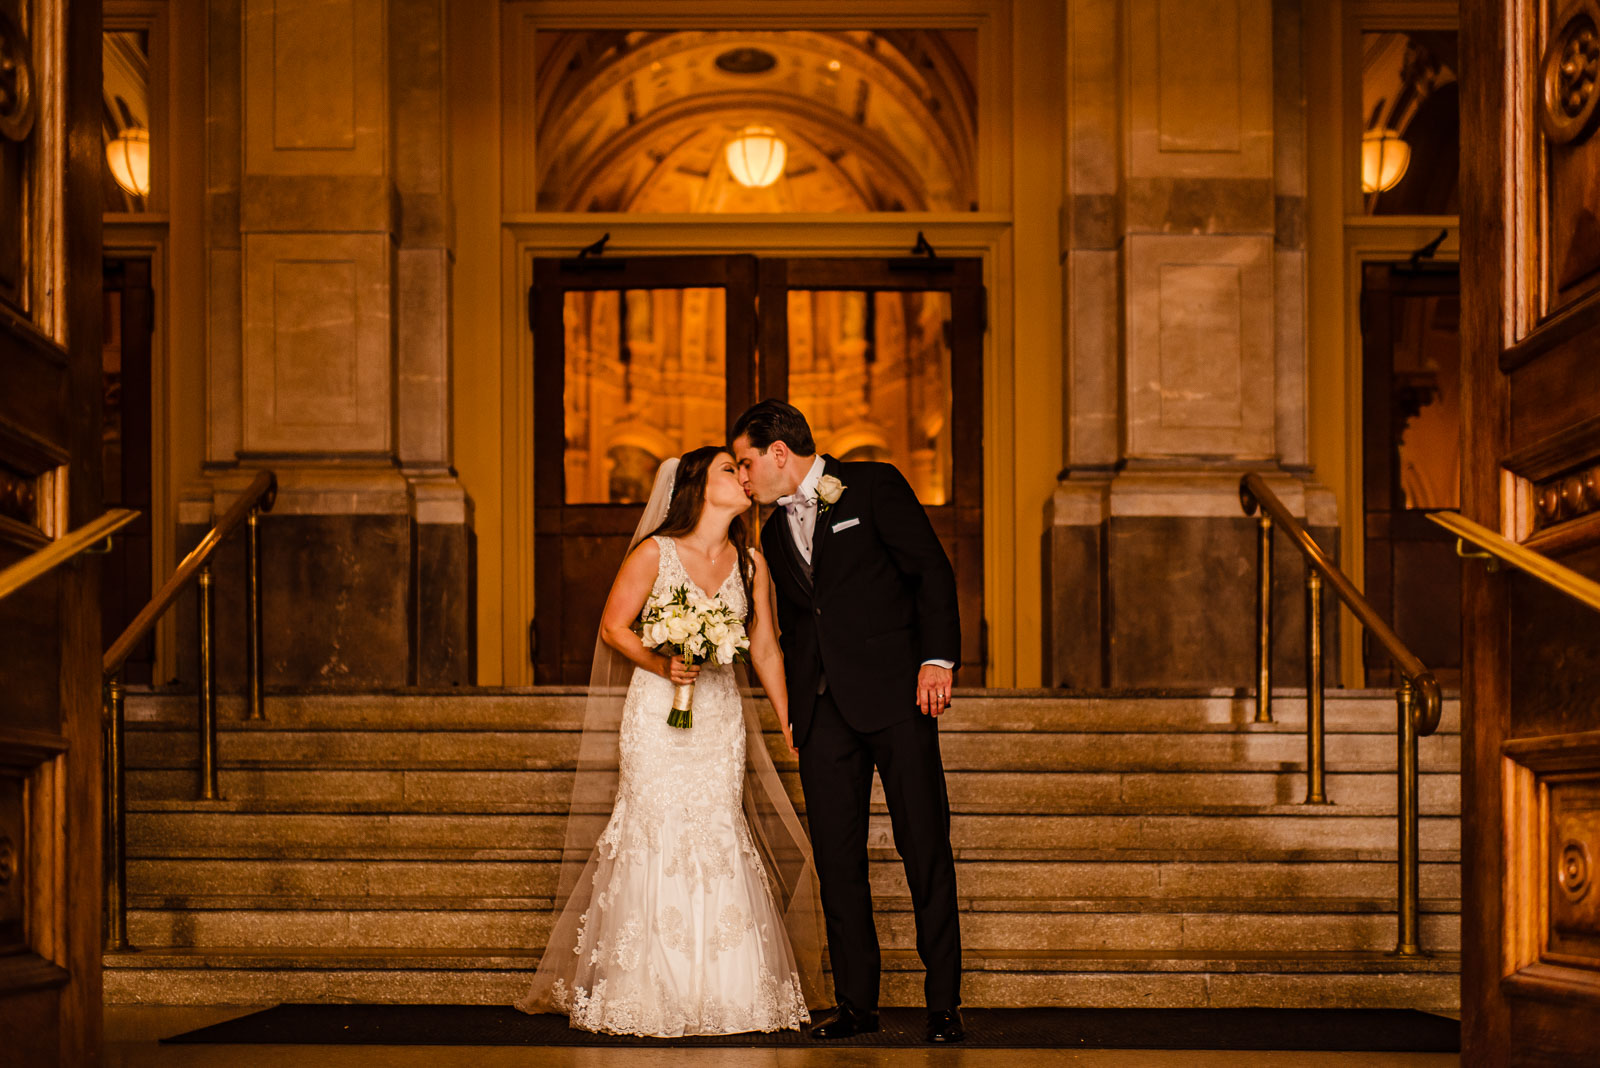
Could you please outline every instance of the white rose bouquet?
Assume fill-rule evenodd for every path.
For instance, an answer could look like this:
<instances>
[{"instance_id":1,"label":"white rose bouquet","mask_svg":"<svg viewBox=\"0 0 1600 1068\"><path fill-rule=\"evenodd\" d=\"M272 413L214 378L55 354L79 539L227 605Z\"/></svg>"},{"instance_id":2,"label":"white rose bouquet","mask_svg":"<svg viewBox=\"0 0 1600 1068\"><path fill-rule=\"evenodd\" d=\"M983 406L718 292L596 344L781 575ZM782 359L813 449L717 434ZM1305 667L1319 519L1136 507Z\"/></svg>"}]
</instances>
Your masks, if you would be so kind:
<instances>
[{"instance_id":1,"label":"white rose bouquet","mask_svg":"<svg viewBox=\"0 0 1600 1068\"><path fill-rule=\"evenodd\" d=\"M725 666L747 659L750 645L743 618L734 612L720 596L708 598L686 586L677 586L661 594L652 595L640 616L640 636L645 646L663 651L691 668L710 661ZM692 728L693 683L674 686L673 706L667 721L671 727Z\"/></svg>"}]
</instances>

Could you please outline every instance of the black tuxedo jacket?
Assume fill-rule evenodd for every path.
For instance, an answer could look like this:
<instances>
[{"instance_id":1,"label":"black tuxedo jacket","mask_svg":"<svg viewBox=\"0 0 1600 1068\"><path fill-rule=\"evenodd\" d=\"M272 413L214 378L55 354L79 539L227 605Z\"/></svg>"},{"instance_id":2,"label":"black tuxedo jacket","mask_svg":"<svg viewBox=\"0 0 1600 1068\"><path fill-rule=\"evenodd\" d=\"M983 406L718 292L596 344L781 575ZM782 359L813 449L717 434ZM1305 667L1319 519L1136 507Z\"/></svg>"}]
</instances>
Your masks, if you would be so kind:
<instances>
[{"instance_id":1,"label":"black tuxedo jacket","mask_svg":"<svg viewBox=\"0 0 1600 1068\"><path fill-rule=\"evenodd\" d=\"M891 464L872 462L845 463L825 455L825 471L846 486L835 505L818 514L810 569L795 544L785 509L776 508L762 528L762 544L776 588L782 650L785 655L790 714L797 746L807 738L821 674L846 722L859 731L876 731L917 714L916 681L921 663L931 659L960 661L960 631L954 571L924 511L904 477Z\"/></svg>"}]
</instances>

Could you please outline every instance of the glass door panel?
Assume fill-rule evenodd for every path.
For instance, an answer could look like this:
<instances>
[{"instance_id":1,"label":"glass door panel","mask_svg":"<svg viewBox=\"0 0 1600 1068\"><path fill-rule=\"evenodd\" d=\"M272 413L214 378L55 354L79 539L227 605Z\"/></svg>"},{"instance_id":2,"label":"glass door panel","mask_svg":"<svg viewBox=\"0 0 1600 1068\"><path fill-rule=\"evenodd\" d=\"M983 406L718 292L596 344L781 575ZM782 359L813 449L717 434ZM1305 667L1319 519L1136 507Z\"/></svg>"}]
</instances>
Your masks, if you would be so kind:
<instances>
[{"instance_id":1,"label":"glass door panel","mask_svg":"<svg viewBox=\"0 0 1600 1068\"><path fill-rule=\"evenodd\" d=\"M723 442L730 420L752 402L755 316L755 260L747 256L536 260L529 307L534 329L534 551L535 617L530 626L530 652L537 684L587 684L602 606L662 461L702 445Z\"/></svg>"},{"instance_id":2,"label":"glass door panel","mask_svg":"<svg viewBox=\"0 0 1600 1068\"><path fill-rule=\"evenodd\" d=\"M726 292L720 288L576 291L565 294L564 473L565 503L641 505L647 502L657 466L667 458L724 438L727 425Z\"/></svg>"},{"instance_id":3,"label":"glass door panel","mask_svg":"<svg viewBox=\"0 0 1600 1068\"><path fill-rule=\"evenodd\" d=\"M953 497L951 406L950 293L937 291L890 291L790 290L788 294L788 400L807 414L820 450L846 461L871 460L893 463L905 476L925 506L945 506Z\"/></svg>"}]
</instances>

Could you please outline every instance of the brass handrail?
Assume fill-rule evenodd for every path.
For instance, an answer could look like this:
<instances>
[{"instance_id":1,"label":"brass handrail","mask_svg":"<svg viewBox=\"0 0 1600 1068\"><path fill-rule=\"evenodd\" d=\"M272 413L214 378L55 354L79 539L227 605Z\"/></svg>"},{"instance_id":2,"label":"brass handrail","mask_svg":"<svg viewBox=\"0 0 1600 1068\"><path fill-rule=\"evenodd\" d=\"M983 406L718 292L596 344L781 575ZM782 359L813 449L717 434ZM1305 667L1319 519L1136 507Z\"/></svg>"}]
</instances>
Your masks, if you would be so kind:
<instances>
[{"instance_id":1,"label":"brass handrail","mask_svg":"<svg viewBox=\"0 0 1600 1068\"><path fill-rule=\"evenodd\" d=\"M1593 580L1537 551L1509 539L1455 512L1435 512L1428 515L1429 519L1458 537L1476 545L1527 574L1595 609L1600 611L1600 583Z\"/></svg>"},{"instance_id":2,"label":"brass handrail","mask_svg":"<svg viewBox=\"0 0 1600 1068\"><path fill-rule=\"evenodd\" d=\"M263 471L258 473L243 493L201 541L177 566L167 581L128 625L106 652L103 659L103 672L107 677L120 670L132 650L182 592L185 587L209 561L219 544L255 511L270 511L276 498L277 483L274 472Z\"/></svg>"},{"instance_id":3,"label":"brass handrail","mask_svg":"<svg viewBox=\"0 0 1600 1068\"><path fill-rule=\"evenodd\" d=\"M1418 738L1435 733L1442 713L1442 693L1435 677L1377 614L1370 603L1319 546L1258 473L1246 473L1241 479L1239 491L1245 515L1259 515L1257 646L1257 722L1270 722L1272 610L1272 529L1277 525L1306 562L1308 803L1327 803L1325 792L1324 690L1322 672L1322 589L1324 581L1387 651L1403 678L1397 690L1397 732L1399 792L1398 831L1398 923L1397 956L1421 956L1419 937L1419 820Z\"/></svg>"},{"instance_id":4,"label":"brass handrail","mask_svg":"<svg viewBox=\"0 0 1600 1068\"><path fill-rule=\"evenodd\" d=\"M112 509L81 527L49 542L20 561L0 570L0 599L29 584L58 566L85 552L94 552L96 546L106 541L117 531L137 518L140 512L128 509Z\"/></svg>"},{"instance_id":5,"label":"brass handrail","mask_svg":"<svg viewBox=\"0 0 1600 1068\"><path fill-rule=\"evenodd\" d=\"M106 830L105 896L107 921L106 948L113 950L127 949L125 761L122 668L136 646L192 580L199 591L197 622L199 652L198 689L200 748L200 797L205 800L219 799L214 646L214 604L211 559L219 545L242 524L248 524L247 563L247 642L248 718L263 719L263 673L260 577L259 517L276 502L277 480L273 471L260 471L230 508L174 570L171 576L103 655L104 695Z\"/></svg>"}]
</instances>

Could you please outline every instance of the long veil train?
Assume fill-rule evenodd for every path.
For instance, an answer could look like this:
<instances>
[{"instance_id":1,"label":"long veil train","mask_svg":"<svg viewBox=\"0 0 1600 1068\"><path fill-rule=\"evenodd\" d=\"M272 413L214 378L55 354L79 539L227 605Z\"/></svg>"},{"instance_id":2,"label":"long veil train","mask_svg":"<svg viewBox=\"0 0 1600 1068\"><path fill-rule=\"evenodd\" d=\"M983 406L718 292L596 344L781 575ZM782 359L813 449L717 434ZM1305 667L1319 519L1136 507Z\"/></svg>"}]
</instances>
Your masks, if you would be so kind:
<instances>
[{"instance_id":1,"label":"long veil train","mask_svg":"<svg viewBox=\"0 0 1600 1068\"><path fill-rule=\"evenodd\" d=\"M594 893L595 846L610 817L615 803L619 776L619 736L625 700L635 666L597 637L552 915L556 917L530 990L515 1006L527 1012L563 1012L568 1009L558 991L571 989L570 979L582 923ZM791 946L808 1006L828 1002L821 965L823 930L817 880L810 844L774 765L761 719L742 666L738 674L747 743L743 803L744 815L768 873ZM629 553L664 520L671 500L678 460L672 457L659 467L650 499L628 546Z\"/></svg>"}]
</instances>

